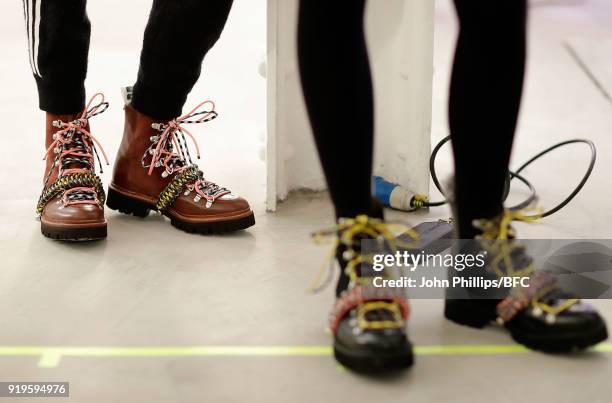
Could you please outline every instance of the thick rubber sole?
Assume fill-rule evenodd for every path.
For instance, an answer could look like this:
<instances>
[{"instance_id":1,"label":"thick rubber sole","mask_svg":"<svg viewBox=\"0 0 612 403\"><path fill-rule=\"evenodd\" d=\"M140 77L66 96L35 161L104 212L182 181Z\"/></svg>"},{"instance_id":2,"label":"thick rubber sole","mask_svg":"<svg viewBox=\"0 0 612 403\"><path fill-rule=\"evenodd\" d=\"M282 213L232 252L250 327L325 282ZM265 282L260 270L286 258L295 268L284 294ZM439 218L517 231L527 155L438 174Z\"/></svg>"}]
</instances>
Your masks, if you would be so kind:
<instances>
[{"instance_id":1,"label":"thick rubber sole","mask_svg":"<svg viewBox=\"0 0 612 403\"><path fill-rule=\"evenodd\" d=\"M171 225L181 230L189 233L208 234L220 234L242 230L250 227L255 224L255 218L253 212L248 216L229 220L205 222L192 222L181 220L169 215L164 214L171 220ZM132 215L143 218L149 215L151 210L157 211L154 205L146 202L129 197L109 187L107 195L107 205L110 209L118 211L122 213Z\"/></svg>"},{"instance_id":2,"label":"thick rubber sole","mask_svg":"<svg viewBox=\"0 0 612 403\"><path fill-rule=\"evenodd\" d=\"M607 329L605 325L600 326L600 327L586 331L571 333L566 332L555 335L547 335L545 338L540 335L514 331L511 327L507 327L510 332L512 338L517 342L531 349L541 351L547 353L564 353L583 350L605 341L608 337Z\"/></svg>"},{"instance_id":3,"label":"thick rubber sole","mask_svg":"<svg viewBox=\"0 0 612 403\"><path fill-rule=\"evenodd\" d=\"M67 226L55 226L47 224L41 222L41 232L45 237L56 240L65 241L81 242L88 241L93 241L106 239L107 235L107 224L89 227L81 226L77 227Z\"/></svg>"},{"instance_id":4,"label":"thick rubber sole","mask_svg":"<svg viewBox=\"0 0 612 403\"><path fill-rule=\"evenodd\" d=\"M231 220L206 223L193 223L179 220L173 217L170 217L172 226L186 232L206 235L211 234L220 234L242 230L243 230L255 225L255 218L253 214L242 218Z\"/></svg>"},{"instance_id":5,"label":"thick rubber sole","mask_svg":"<svg viewBox=\"0 0 612 403\"><path fill-rule=\"evenodd\" d=\"M412 346L408 344L402 348L397 350L381 352L359 351L349 350L334 342L334 355L337 361L345 367L357 372L371 374L376 374L394 372L408 369L414 364L414 356L412 350Z\"/></svg>"},{"instance_id":6,"label":"thick rubber sole","mask_svg":"<svg viewBox=\"0 0 612 403\"><path fill-rule=\"evenodd\" d=\"M106 204L110 209L126 214L144 218L148 216L151 210L156 211L155 207L149 203L128 197L109 187L108 190Z\"/></svg>"},{"instance_id":7,"label":"thick rubber sole","mask_svg":"<svg viewBox=\"0 0 612 403\"><path fill-rule=\"evenodd\" d=\"M507 324L506 328L509 332L513 340L531 349L548 353L565 353L575 351L583 350L602 342L608 338L608 333L605 325L602 321L602 325L596 328L578 332L561 332L557 334L553 334L529 333L513 328L511 323ZM481 300L447 300L445 303L445 310L444 314L447 319L460 325L481 329L492 322L494 320L489 309L483 309L483 305Z\"/></svg>"}]
</instances>

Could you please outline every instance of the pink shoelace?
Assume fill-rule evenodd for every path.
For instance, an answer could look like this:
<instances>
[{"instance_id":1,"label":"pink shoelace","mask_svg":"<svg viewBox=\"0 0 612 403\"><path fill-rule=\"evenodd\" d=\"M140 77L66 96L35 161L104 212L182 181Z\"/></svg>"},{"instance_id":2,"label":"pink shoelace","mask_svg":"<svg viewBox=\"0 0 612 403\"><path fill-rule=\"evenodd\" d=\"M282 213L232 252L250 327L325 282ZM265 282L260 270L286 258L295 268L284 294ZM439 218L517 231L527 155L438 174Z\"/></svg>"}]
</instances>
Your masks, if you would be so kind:
<instances>
[{"instance_id":1,"label":"pink shoelace","mask_svg":"<svg viewBox=\"0 0 612 403\"><path fill-rule=\"evenodd\" d=\"M88 173L95 170L95 157L99 164L101 173L103 172L102 165L98 153L98 148L102 154L107 165L109 165L107 155L97 138L86 129L89 119L106 111L109 105L102 93L96 93L89 101L87 105L78 118L70 122L64 122L60 120L53 121L53 126L59 129L53 136L53 141L46 151L43 160L47 159L52 152L56 155L52 166L45 180L44 186L46 187L53 171L58 168L58 178L75 173ZM77 204L99 203L95 189L86 187L76 187L65 191L62 197L64 205ZM97 104L93 104L98 98L102 98Z\"/></svg>"},{"instance_id":2,"label":"pink shoelace","mask_svg":"<svg viewBox=\"0 0 612 403\"><path fill-rule=\"evenodd\" d=\"M185 134L191 139L196 149L197 159L200 159L200 150L194 135L183 125L188 124L196 124L208 122L216 118L218 114L214 111L215 105L213 101L207 100L199 104L189 112L182 116L164 123L152 123L152 128L162 133L151 137L152 144L143 157L143 167L147 168L150 176L156 167L165 167L161 177L165 178L174 173L180 173L194 165L187 144ZM210 207L217 199L232 192L212 182L206 180L202 177L187 185L186 195L193 191L197 194L193 201L198 202L201 198L207 201L206 207ZM152 155L150 163L145 164L146 155ZM209 110L203 109L206 105L210 106ZM200 117L194 121L190 119Z\"/></svg>"}]
</instances>

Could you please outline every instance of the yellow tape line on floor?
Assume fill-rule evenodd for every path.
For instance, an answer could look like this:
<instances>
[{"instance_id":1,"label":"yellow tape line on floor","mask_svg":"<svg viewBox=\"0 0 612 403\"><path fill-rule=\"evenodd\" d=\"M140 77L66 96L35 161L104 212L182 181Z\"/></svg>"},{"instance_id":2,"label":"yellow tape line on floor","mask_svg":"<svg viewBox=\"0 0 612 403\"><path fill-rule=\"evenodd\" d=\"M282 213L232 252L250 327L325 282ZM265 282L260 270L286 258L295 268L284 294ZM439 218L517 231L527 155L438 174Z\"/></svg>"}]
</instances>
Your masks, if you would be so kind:
<instances>
[{"instance_id":1,"label":"yellow tape line on floor","mask_svg":"<svg viewBox=\"0 0 612 403\"><path fill-rule=\"evenodd\" d=\"M213 357L283 357L332 356L332 348L328 346L230 346L142 347L86 347L4 346L0 346L0 356L12 356L16 357L31 356L39 357L38 367L51 368L58 366L62 358L67 357L85 358L90 357L196 357L200 356ZM527 353L532 351L522 346L514 344L506 345L452 345L416 346L414 350L416 355L489 355ZM612 343L601 343L588 351L612 353Z\"/></svg>"}]
</instances>

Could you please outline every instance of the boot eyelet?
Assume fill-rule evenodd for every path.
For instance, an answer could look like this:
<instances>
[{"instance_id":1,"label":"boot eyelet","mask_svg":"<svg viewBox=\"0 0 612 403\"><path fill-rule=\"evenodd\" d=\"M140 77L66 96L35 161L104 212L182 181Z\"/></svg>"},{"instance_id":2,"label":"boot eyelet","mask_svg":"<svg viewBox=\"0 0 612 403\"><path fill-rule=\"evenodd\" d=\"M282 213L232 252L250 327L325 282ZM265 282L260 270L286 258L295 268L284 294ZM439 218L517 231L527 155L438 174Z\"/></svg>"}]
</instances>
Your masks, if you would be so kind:
<instances>
[{"instance_id":1,"label":"boot eyelet","mask_svg":"<svg viewBox=\"0 0 612 403\"><path fill-rule=\"evenodd\" d=\"M355 253L351 250L345 250L342 254L342 258L346 261L352 260L355 255Z\"/></svg>"}]
</instances>

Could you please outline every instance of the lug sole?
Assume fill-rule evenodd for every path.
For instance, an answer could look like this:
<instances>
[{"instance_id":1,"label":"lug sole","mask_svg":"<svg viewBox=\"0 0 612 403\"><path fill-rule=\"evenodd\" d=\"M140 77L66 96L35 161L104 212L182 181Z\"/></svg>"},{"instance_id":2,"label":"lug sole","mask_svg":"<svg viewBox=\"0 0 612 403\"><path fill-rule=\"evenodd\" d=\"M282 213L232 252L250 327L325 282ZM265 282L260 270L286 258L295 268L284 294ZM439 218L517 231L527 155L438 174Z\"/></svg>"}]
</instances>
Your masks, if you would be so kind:
<instances>
[{"instance_id":1,"label":"lug sole","mask_svg":"<svg viewBox=\"0 0 612 403\"><path fill-rule=\"evenodd\" d=\"M185 221L165 214L171 221L171 225L178 229L189 233L208 234L220 234L242 230L250 227L255 224L255 218L253 212L248 216L229 220L205 222L195 222ZM143 218L149 215L151 210L157 211L154 205L146 202L129 197L109 187L107 195L107 206L111 209L125 214L132 215Z\"/></svg>"},{"instance_id":2,"label":"lug sole","mask_svg":"<svg viewBox=\"0 0 612 403\"><path fill-rule=\"evenodd\" d=\"M156 211L155 207L149 203L126 196L110 187L108 188L106 204L110 209L129 215L133 215L137 217L144 218L148 216L151 210Z\"/></svg>"},{"instance_id":3,"label":"lug sole","mask_svg":"<svg viewBox=\"0 0 612 403\"><path fill-rule=\"evenodd\" d=\"M556 335L543 337L537 334L514 331L511 327L509 329L511 336L515 341L531 349L548 353L564 353L584 350L602 342L608 338L607 327L603 325L587 332L574 332L570 333L566 332Z\"/></svg>"},{"instance_id":4,"label":"lug sole","mask_svg":"<svg viewBox=\"0 0 612 403\"><path fill-rule=\"evenodd\" d=\"M384 352L378 351L356 351L348 349L334 342L334 355L337 361L345 367L357 372L371 374L376 374L394 372L408 369L414 364L414 356L412 351L412 347L409 343L399 349Z\"/></svg>"},{"instance_id":5,"label":"lug sole","mask_svg":"<svg viewBox=\"0 0 612 403\"><path fill-rule=\"evenodd\" d=\"M65 241L79 242L103 240L107 238L107 227L106 223L103 225L98 225L90 227L80 226L76 227L66 226L55 226L43 223L41 223L41 232L45 237L56 240Z\"/></svg>"},{"instance_id":6,"label":"lug sole","mask_svg":"<svg viewBox=\"0 0 612 403\"><path fill-rule=\"evenodd\" d=\"M179 220L173 217L170 217L172 226L188 233L194 233L207 235L208 234L220 234L242 230L243 230L255 225L255 218L253 212L248 216L231 220L206 223L195 223Z\"/></svg>"},{"instance_id":7,"label":"lug sole","mask_svg":"<svg viewBox=\"0 0 612 403\"><path fill-rule=\"evenodd\" d=\"M565 332L551 335L551 334L544 335L537 333L529 333L512 328L511 324L506 325L512 339L530 349L550 353L565 353L575 351L583 350L602 342L608 338L608 334L606 326L602 323L599 327L580 332ZM480 329L491 323L494 319L491 315L489 310L483 309L482 300L446 300L444 314L447 319L457 324Z\"/></svg>"}]
</instances>

